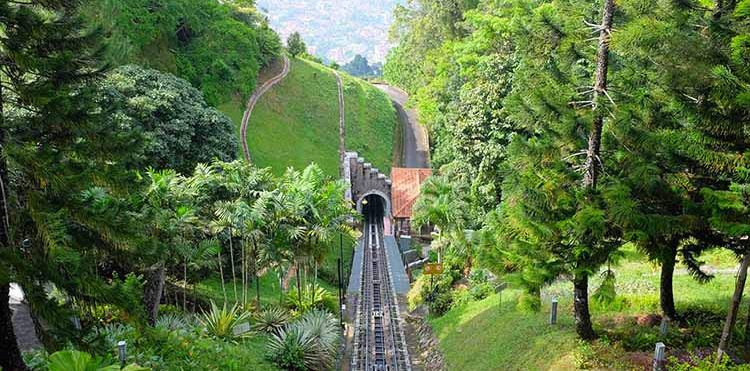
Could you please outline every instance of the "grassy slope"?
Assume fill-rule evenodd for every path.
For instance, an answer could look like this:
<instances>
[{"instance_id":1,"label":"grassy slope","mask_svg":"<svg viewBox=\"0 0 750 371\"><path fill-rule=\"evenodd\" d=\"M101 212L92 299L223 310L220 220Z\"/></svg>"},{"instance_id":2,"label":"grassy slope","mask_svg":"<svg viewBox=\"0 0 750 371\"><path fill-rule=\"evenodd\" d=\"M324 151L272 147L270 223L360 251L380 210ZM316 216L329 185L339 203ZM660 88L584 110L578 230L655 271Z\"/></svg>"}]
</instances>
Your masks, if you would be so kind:
<instances>
[{"instance_id":1,"label":"grassy slope","mask_svg":"<svg viewBox=\"0 0 750 371\"><path fill-rule=\"evenodd\" d=\"M288 167L303 168L313 161L331 176L338 176L338 96L335 78L331 70L319 64L305 60L292 59L290 75L260 99L250 120L248 128L248 142L253 159L260 167L272 167L275 174L280 174ZM396 114L386 96L375 88L364 82L342 74L345 86L348 149L360 151L379 169L389 171L392 160L392 150L393 134L397 120ZM225 113L237 124L238 134L245 103L234 101L220 105L219 109Z\"/></svg>"},{"instance_id":2,"label":"grassy slope","mask_svg":"<svg viewBox=\"0 0 750 371\"><path fill-rule=\"evenodd\" d=\"M341 74L344 85L346 112L346 142L347 150L357 151L382 172L386 174L390 173L393 156L393 149L394 133L397 127L397 118L395 110L389 98L382 92L363 80L354 78L342 72Z\"/></svg>"},{"instance_id":3,"label":"grassy slope","mask_svg":"<svg viewBox=\"0 0 750 371\"><path fill-rule=\"evenodd\" d=\"M573 351L577 347L572 310L572 284L562 281L545 290L544 310L537 314L526 314L518 312L515 307L518 291L507 289L502 298L503 304L500 309L500 295L493 295L484 300L469 303L462 307L452 309L442 317L430 320L447 361L450 370L574 370ZM613 268L617 275L617 289L618 299L615 304L605 307L592 302L592 313L596 327L601 330L624 315L633 315L659 313L658 289L659 269L647 262L636 252L626 249L626 257L620 265ZM729 273L736 264L728 254L716 253L709 255L707 263L722 271L709 284L700 284L687 275L683 268L676 272L674 283L677 311L692 308L725 311L730 299L734 283L733 273ZM559 325L554 328L547 325L550 296L560 297ZM600 281L597 277L589 284L592 291L599 286Z\"/></svg>"},{"instance_id":4,"label":"grassy slope","mask_svg":"<svg viewBox=\"0 0 750 371\"><path fill-rule=\"evenodd\" d=\"M336 82L332 73L320 65L300 59L292 59L290 74L260 99L254 111L248 126L248 141L253 161L261 167L272 167L275 174L282 174L287 167L303 168L312 162L317 163L327 173L333 176L338 174L338 111ZM239 131L244 105L237 102L222 105L218 108L225 112L236 124Z\"/></svg>"}]
</instances>

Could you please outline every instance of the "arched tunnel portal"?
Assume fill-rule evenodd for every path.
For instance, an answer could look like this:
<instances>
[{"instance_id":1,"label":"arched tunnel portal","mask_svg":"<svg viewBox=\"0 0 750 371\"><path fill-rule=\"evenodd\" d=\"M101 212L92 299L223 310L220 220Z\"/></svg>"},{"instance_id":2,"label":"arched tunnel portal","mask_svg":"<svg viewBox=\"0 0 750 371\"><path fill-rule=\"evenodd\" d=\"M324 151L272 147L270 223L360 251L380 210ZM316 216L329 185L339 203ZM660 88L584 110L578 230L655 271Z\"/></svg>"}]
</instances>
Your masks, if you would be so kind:
<instances>
[{"instance_id":1,"label":"arched tunnel portal","mask_svg":"<svg viewBox=\"0 0 750 371\"><path fill-rule=\"evenodd\" d=\"M390 216L391 212L390 198L382 192L377 190L371 190L364 193L357 201L357 211L365 216L370 215L373 213L375 217L382 219L383 217Z\"/></svg>"}]
</instances>

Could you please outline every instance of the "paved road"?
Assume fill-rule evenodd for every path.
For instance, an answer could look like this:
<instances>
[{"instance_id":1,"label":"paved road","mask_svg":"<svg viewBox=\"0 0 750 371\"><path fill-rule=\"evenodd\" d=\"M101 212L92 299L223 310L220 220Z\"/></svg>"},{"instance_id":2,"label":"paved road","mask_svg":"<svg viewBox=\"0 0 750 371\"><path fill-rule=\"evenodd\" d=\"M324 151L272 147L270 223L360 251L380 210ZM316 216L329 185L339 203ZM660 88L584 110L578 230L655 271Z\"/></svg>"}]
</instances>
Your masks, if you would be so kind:
<instances>
[{"instance_id":1,"label":"paved road","mask_svg":"<svg viewBox=\"0 0 750 371\"><path fill-rule=\"evenodd\" d=\"M288 74L290 70L290 64L287 57L283 55L283 67L280 73L264 83L259 87L257 87L247 102L246 108L241 125L241 138L244 156L246 161L250 161L250 153L247 141L247 128L249 120L253 110L259 99L275 85L284 79Z\"/></svg>"},{"instance_id":2,"label":"paved road","mask_svg":"<svg viewBox=\"0 0 750 371\"><path fill-rule=\"evenodd\" d=\"M390 85L376 84L375 86L389 95L394 104L402 126L403 134L401 162L400 167L413 168L430 168L429 142L427 129L419 123L417 112L415 110L406 108L406 103L408 99L408 95L403 91Z\"/></svg>"},{"instance_id":3,"label":"paved road","mask_svg":"<svg viewBox=\"0 0 750 371\"><path fill-rule=\"evenodd\" d=\"M13 313L12 318L13 326L19 348L24 351L41 348L42 346L37 336L29 307L24 300L24 293L17 284L11 284L10 297L9 303Z\"/></svg>"}]
</instances>

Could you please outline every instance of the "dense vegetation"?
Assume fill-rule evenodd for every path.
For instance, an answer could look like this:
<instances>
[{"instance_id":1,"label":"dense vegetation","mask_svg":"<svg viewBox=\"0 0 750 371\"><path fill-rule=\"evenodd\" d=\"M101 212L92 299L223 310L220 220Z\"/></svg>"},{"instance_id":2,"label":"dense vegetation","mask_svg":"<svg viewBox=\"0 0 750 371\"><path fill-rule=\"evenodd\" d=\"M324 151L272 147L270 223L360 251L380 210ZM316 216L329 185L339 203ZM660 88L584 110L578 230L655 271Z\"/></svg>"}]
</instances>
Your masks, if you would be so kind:
<instances>
[{"instance_id":1,"label":"dense vegetation","mask_svg":"<svg viewBox=\"0 0 750 371\"><path fill-rule=\"evenodd\" d=\"M429 182L417 206L416 220L435 224L441 232L434 244L454 273L433 288L431 308L436 315L450 308L452 286L475 267L486 269L522 290L517 303L526 310L540 310L542 291L559 280L571 280L575 328L581 339L597 338L590 311L589 291L599 300L616 301L615 266L624 246L632 246L660 267L660 310L667 319L689 328L696 314L679 312L675 305L675 266L682 266L700 283L715 277L703 269L701 259L709 249L724 248L741 261L740 272L746 272L750 257L747 241L747 122L749 118L750 2L667 2L655 1L442 1L422 0L397 9L391 36L400 44L392 50L385 68L385 79L408 90L431 132L434 163L440 174ZM746 337L733 328L746 278L740 273L732 302L721 308L727 324L711 345L733 353ZM588 282L601 273L604 279L597 289ZM464 229L476 230L469 239Z\"/></svg>"},{"instance_id":2,"label":"dense vegetation","mask_svg":"<svg viewBox=\"0 0 750 371\"><path fill-rule=\"evenodd\" d=\"M138 64L174 74L186 80L203 92L207 101L214 106L226 101L236 94L244 99L250 95L254 88L259 69L280 55L281 45L279 36L269 28L265 19L252 5L252 1L237 0L220 2L213 0L171 0L154 2L149 0L105 0L87 3L84 10L88 20L105 30L108 44L107 60L115 65L126 64Z\"/></svg>"},{"instance_id":3,"label":"dense vegetation","mask_svg":"<svg viewBox=\"0 0 750 371\"><path fill-rule=\"evenodd\" d=\"M0 1L0 143L3 151L0 172L0 369L25 370L117 369L117 342L127 341L129 369L276 369L330 369L340 339L336 298L319 278L334 281L341 265L330 248L340 241L351 242L349 222L353 210L343 197L343 185L313 164L298 172L290 168L275 176L271 170L232 160L236 154L237 142L230 119L207 104L245 95L253 88L258 68L280 52L278 38L255 15L251 2L126 1L84 2L66 0ZM12 322L9 295L11 282L22 287L44 349L21 356ZM198 287L216 280L216 291L207 293ZM286 283L280 288L265 283L271 277ZM276 302L261 297L270 290Z\"/></svg>"}]
</instances>

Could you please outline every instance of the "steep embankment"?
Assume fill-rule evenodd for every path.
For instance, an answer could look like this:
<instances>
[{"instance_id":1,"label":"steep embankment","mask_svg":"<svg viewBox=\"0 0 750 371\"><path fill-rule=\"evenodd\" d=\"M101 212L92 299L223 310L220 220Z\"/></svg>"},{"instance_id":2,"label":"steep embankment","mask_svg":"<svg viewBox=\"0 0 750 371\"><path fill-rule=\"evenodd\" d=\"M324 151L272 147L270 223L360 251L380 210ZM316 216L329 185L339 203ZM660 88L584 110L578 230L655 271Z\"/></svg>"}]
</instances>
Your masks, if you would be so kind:
<instances>
[{"instance_id":1,"label":"steep embankment","mask_svg":"<svg viewBox=\"0 0 750 371\"><path fill-rule=\"evenodd\" d=\"M252 161L263 167L272 167L275 173L281 173L288 167L302 168L312 162L318 163L330 176L338 176L339 117L338 88L333 70L314 62L300 59L291 59L289 74L259 99L249 120L247 130L247 141ZM359 151L378 168L388 172L391 164L393 135L397 121L397 116L387 96L372 86L342 73L345 99L346 149ZM237 101L219 107L234 120L238 128L238 136L245 107L244 103ZM268 76L274 76L279 72L271 72Z\"/></svg>"}]
</instances>

